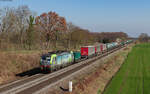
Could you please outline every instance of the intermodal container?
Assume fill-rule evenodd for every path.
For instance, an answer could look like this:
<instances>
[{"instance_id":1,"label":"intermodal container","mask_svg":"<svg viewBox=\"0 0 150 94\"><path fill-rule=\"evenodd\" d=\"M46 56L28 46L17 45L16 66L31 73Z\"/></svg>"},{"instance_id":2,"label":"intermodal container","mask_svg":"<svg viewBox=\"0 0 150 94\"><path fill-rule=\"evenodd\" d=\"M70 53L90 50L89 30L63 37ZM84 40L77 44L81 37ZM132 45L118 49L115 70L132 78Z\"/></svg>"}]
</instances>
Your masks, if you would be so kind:
<instances>
[{"instance_id":1,"label":"intermodal container","mask_svg":"<svg viewBox=\"0 0 150 94\"><path fill-rule=\"evenodd\" d=\"M81 56L81 52L73 52L74 56L74 60L76 61L80 60Z\"/></svg>"},{"instance_id":2,"label":"intermodal container","mask_svg":"<svg viewBox=\"0 0 150 94\"><path fill-rule=\"evenodd\" d=\"M95 47L93 46L82 46L81 49L81 56L83 57L87 57L91 56L95 54Z\"/></svg>"}]
</instances>

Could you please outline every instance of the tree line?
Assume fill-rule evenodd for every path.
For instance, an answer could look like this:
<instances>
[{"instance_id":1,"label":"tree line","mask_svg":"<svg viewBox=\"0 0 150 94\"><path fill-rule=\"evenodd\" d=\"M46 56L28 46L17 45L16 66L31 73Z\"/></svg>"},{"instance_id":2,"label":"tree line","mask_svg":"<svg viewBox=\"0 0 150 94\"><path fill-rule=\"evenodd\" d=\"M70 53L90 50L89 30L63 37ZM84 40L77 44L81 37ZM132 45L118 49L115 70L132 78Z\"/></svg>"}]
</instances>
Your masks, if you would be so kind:
<instances>
[{"instance_id":1,"label":"tree line","mask_svg":"<svg viewBox=\"0 0 150 94\"><path fill-rule=\"evenodd\" d=\"M91 32L88 30L75 25L70 22L67 22L65 18L59 15L55 12L51 11L47 13L43 13L37 17L35 12L31 11L28 7L29 6L20 6L17 8L11 8L7 7L7 8L0 9L0 49L3 50L43 50L50 49L54 50L65 49L77 49L82 45L90 45L96 42L102 43L106 43L114 41L118 38L122 39L123 40L127 38L128 36L126 33L122 32Z\"/></svg>"},{"instance_id":2,"label":"tree line","mask_svg":"<svg viewBox=\"0 0 150 94\"><path fill-rule=\"evenodd\" d=\"M142 42L149 42L150 38L150 36L146 33L141 33L138 38L139 41Z\"/></svg>"}]
</instances>

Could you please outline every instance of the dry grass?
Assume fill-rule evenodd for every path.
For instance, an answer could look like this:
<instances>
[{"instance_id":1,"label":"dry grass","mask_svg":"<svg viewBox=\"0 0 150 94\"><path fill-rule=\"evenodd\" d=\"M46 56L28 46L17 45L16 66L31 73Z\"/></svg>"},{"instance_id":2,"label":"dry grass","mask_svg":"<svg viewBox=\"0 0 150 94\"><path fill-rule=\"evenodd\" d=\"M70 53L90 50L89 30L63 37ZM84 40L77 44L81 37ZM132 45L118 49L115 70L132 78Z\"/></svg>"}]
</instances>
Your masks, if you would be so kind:
<instances>
[{"instance_id":1,"label":"dry grass","mask_svg":"<svg viewBox=\"0 0 150 94\"><path fill-rule=\"evenodd\" d=\"M13 51L14 52L0 52L0 83L2 83L12 80L13 80L17 77L15 75L22 72L26 71L35 67L39 66L39 61L40 57L41 53L40 55L41 52L32 52L34 51L29 52L25 51L21 52L17 52Z\"/></svg>"}]
</instances>

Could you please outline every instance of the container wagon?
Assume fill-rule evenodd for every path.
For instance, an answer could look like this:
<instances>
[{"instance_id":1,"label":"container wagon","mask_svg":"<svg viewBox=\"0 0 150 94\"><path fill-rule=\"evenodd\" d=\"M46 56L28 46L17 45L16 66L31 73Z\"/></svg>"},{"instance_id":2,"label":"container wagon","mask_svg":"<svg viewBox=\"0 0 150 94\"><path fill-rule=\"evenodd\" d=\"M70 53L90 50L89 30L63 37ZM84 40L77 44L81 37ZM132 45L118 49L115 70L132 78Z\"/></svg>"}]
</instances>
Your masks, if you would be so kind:
<instances>
[{"instance_id":1,"label":"container wagon","mask_svg":"<svg viewBox=\"0 0 150 94\"><path fill-rule=\"evenodd\" d=\"M107 47L106 44L103 44L102 48L103 46L102 52L103 52L107 51Z\"/></svg>"},{"instance_id":2,"label":"container wagon","mask_svg":"<svg viewBox=\"0 0 150 94\"><path fill-rule=\"evenodd\" d=\"M115 49L118 45L118 43L117 42L113 42L113 46Z\"/></svg>"},{"instance_id":3,"label":"container wagon","mask_svg":"<svg viewBox=\"0 0 150 94\"><path fill-rule=\"evenodd\" d=\"M79 61L80 61L81 57L81 52L73 52L74 56L74 61L75 63Z\"/></svg>"},{"instance_id":4,"label":"container wagon","mask_svg":"<svg viewBox=\"0 0 150 94\"><path fill-rule=\"evenodd\" d=\"M88 58L95 55L95 47L93 46L82 46L81 49L81 57L84 58Z\"/></svg>"},{"instance_id":5,"label":"container wagon","mask_svg":"<svg viewBox=\"0 0 150 94\"><path fill-rule=\"evenodd\" d=\"M111 50L113 48L113 44L112 43L108 43L106 44L107 50L107 51Z\"/></svg>"},{"instance_id":6,"label":"container wagon","mask_svg":"<svg viewBox=\"0 0 150 94\"><path fill-rule=\"evenodd\" d=\"M95 46L95 53L96 55L101 53L101 48L100 44L99 44Z\"/></svg>"},{"instance_id":7,"label":"container wagon","mask_svg":"<svg viewBox=\"0 0 150 94\"><path fill-rule=\"evenodd\" d=\"M123 47L125 44L125 42L123 41L120 43Z\"/></svg>"}]
</instances>

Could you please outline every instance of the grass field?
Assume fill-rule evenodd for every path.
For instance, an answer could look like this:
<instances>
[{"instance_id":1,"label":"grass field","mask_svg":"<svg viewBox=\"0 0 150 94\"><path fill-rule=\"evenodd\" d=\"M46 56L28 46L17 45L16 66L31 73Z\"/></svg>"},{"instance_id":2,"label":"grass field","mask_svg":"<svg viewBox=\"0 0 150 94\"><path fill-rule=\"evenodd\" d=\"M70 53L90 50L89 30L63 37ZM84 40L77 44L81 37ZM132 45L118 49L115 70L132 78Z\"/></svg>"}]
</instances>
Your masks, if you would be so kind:
<instances>
[{"instance_id":1,"label":"grass field","mask_svg":"<svg viewBox=\"0 0 150 94\"><path fill-rule=\"evenodd\" d=\"M119 71L115 76L110 83L106 88L104 92L104 94L150 94L150 44L139 44L135 46L134 46L132 50L128 55L127 58Z\"/></svg>"}]
</instances>

